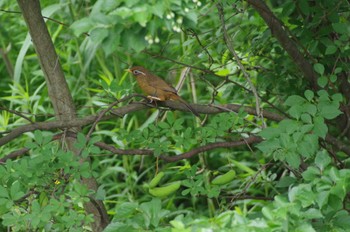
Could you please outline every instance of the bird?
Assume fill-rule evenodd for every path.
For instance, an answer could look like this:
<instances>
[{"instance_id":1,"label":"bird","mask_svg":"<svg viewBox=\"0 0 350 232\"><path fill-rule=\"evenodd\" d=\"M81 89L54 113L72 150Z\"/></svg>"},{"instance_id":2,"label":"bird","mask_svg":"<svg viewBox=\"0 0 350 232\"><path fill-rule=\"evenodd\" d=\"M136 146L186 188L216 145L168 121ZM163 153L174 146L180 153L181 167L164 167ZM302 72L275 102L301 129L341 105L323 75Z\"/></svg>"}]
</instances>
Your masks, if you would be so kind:
<instances>
[{"instance_id":1,"label":"bird","mask_svg":"<svg viewBox=\"0 0 350 232\"><path fill-rule=\"evenodd\" d=\"M161 78L152 73L145 68L140 66L135 66L126 70L126 71L132 74L136 79L138 84L143 92L149 96L146 97L153 101L164 101L169 100L178 101L185 105L195 116L199 117L198 112L183 99L179 96L176 89Z\"/></svg>"}]
</instances>

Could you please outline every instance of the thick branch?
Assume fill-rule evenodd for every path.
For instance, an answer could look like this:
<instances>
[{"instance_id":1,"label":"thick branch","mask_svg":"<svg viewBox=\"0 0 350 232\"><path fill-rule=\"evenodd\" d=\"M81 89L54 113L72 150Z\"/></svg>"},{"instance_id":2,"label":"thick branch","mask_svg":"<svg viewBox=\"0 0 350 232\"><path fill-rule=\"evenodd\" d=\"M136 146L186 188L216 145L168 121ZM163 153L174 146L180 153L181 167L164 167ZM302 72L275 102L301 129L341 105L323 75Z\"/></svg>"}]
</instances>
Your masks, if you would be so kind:
<instances>
[{"instance_id":1,"label":"thick branch","mask_svg":"<svg viewBox=\"0 0 350 232\"><path fill-rule=\"evenodd\" d=\"M32 41L39 59L40 65L45 77L49 96L55 111L56 117L61 120L67 120L75 118L76 113L72 98L67 84L57 55L49 33L45 23L41 14L40 2L37 0L17 0L26 23L29 29Z\"/></svg>"},{"instance_id":2,"label":"thick branch","mask_svg":"<svg viewBox=\"0 0 350 232\"><path fill-rule=\"evenodd\" d=\"M59 121L41 122L24 125L14 129L5 136L0 139L0 146L1 146L9 142L23 134L23 133L38 130L43 130L68 129L74 127L82 127L94 123L99 115L93 115L82 118L78 119L78 118L66 121ZM255 108L251 107L243 106L237 104L215 105L209 105L191 104L192 107L198 112L202 114L215 114L225 112L238 112L241 108L249 114L256 115ZM154 106L145 104L140 102L135 102L128 105L123 106L112 110L111 112L115 115L122 117L126 114L149 108ZM175 101L165 101L167 102L158 103L158 106L170 107L170 108L183 111L189 111L183 104ZM273 112L263 111L264 118L270 119L274 121L279 121L285 118ZM101 120L108 120L115 116L108 115L102 117Z\"/></svg>"},{"instance_id":3,"label":"thick branch","mask_svg":"<svg viewBox=\"0 0 350 232\"><path fill-rule=\"evenodd\" d=\"M52 103L58 121L68 121L76 119L76 112L74 104L57 55L48 30L41 14L41 8L39 0L17 0L30 33L40 64L40 65L45 77L48 90L48 94ZM92 224L92 231L102 231L109 223L107 212L102 201L97 200L84 203L84 206L86 213L94 215L94 221ZM93 191L97 191L97 183L95 179L91 178L82 178L81 182L86 185ZM65 139L68 148L78 156L79 156L79 152L74 147L75 139ZM78 132L81 128L74 128Z\"/></svg>"}]
</instances>

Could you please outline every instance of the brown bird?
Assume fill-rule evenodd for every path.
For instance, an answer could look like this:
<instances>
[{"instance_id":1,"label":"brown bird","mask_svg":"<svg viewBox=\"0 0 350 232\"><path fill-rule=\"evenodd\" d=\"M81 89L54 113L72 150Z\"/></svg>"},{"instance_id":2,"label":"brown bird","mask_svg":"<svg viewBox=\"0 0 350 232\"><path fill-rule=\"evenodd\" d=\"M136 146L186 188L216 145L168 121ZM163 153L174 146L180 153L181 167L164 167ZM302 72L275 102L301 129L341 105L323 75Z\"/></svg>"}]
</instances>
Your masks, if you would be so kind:
<instances>
[{"instance_id":1,"label":"brown bird","mask_svg":"<svg viewBox=\"0 0 350 232\"><path fill-rule=\"evenodd\" d=\"M151 100L160 101L172 100L182 102L195 116L200 117L197 111L178 95L177 90L172 86L159 77L153 74L146 69L140 66L136 66L126 70L133 74L136 78L138 84L144 93L148 94L147 98Z\"/></svg>"}]
</instances>

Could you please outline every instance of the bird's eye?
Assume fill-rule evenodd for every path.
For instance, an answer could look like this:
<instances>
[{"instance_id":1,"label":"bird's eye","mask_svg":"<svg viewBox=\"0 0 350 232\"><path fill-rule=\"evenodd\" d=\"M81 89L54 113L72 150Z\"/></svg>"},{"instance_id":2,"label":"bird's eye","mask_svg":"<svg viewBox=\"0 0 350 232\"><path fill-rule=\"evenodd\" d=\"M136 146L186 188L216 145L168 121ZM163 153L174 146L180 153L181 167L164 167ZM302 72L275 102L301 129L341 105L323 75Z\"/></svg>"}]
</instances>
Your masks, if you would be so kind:
<instances>
[{"instance_id":1,"label":"bird's eye","mask_svg":"<svg viewBox=\"0 0 350 232\"><path fill-rule=\"evenodd\" d=\"M143 75L147 75L143 72L138 70L133 70L133 74L136 75L141 75L139 74Z\"/></svg>"}]
</instances>

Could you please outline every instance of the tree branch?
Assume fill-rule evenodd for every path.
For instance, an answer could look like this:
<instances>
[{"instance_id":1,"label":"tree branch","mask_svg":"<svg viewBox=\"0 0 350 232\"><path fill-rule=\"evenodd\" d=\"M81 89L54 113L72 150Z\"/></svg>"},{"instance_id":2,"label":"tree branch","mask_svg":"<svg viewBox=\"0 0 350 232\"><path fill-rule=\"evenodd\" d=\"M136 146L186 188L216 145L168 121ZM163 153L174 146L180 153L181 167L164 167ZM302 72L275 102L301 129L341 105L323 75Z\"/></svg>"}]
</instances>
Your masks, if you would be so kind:
<instances>
[{"instance_id":1,"label":"tree branch","mask_svg":"<svg viewBox=\"0 0 350 232\"><path fill-rule=\"evenodd\" d=\"M45 78L49 97L54 109L57 120L61 122L68 121L76 119L76 112L72 97L56 52L49 33L41 13L41 8L39 0L17 0L19 6L30 33L40 64L42 70ZM94 221L91 225L93 231L102 231L109 223L107 212L102 201L97 199L96 202L88 202L84 203L84 208L87 214L94 214ZM97 183L95 179L91 178L82 178L80 181L93 191L97 191ZM68 138L65 141L69 150L73 151L75 155L79 156L79 152L73 145L76 139ZM68 128L77 131L81 129L77 127L78 128ZM100 206L98 207L93 203L96 203ZM82 163L85 159L81 159Z\"/></svg>"},{"instance_id":2,"label":"tree branch","mask_svg":"<svg viewBox=\"0 0 350 232\"><path fill-rule=\"evenodd\" d=\"M256 89L254 85L251 80L250 76L247 72L236 52L232 44L232 40L230 36L228 35L225 22L224 15L224 11L221 3L217 3L216 5L217 7L220 19L224 37L224 39L226 46L230 52L233 56L236 62L243 74L243 75L246 79L255 98L256 111L258 116L261 120L263 128L267 127L266 126L263 116L261 113L260 99Z\"/></svg>"},{"instance_id":3,"label":"tree branch","mask_svg":"<svg viewBox=\"0 0 350 232\"><path fill-rule=\"evenodd\" d=\"M191 150L180 155L174 156L169 156L161 155L160 158L166 161L171 162L177 161L190 158L200 153L218 148L230 148L239 146L244 145L261 142L262 138L261 137L251 136L251 137L243 139L239 141L222 142L212 143Z\"/></svg>"},{"instance_id":4,"label":"tree branch","mask_svg":"<svg viewBox=\"0 0 350 232\"><path fill-rule=\"evenodd\" d=\"M261 0L246 0L260 15L264 20L270 29L272 34L275 36L283 48L284 48L300 70L302 71L304 75L311 84L312 88L316 91L318 89L317 80L317 75L314 71L312 66L306 58L302 54L299 50L295 43L290 38L286 30L284 25L278 20L265 3Z\"/></svg>"},{"instance_id":5,"label":"tree branch","mask_svg":"<svg viewBox=\"0 0 350 232\"><path fill-rule=\"evenodd\" d=\"M77 118L66 121L57 121L41 122L33 123L21 126L12 130L5 136L0 139L0 146L2 146L23 134L23 133L38 130L46 130L65 129L75 127L82 127L94 123L98 118L100 114L95 115L91 115L83 118ZM249 107L236 104L227 104L218 106L216 105L210 105L190 104L198 113L205 114L216 114L226 112L238 112L241 108L249 114L256 115L256 111L254 107ZM153 105L146 104L142 102L136 102L111 110L112 115L105 115L99 119L105 121L115 117L113 115L117 115L118 117L122 117L127 114L138 111L147 109L151 107L156 107ZM180 103L175 101L166 101L157 103L158 106L167 107L177 110L184 111L188 111L187 107ZM274 121L281 121L284 117L272 112L263 111L264 118L270 119Z\"/></svg>"}]
</instances>

